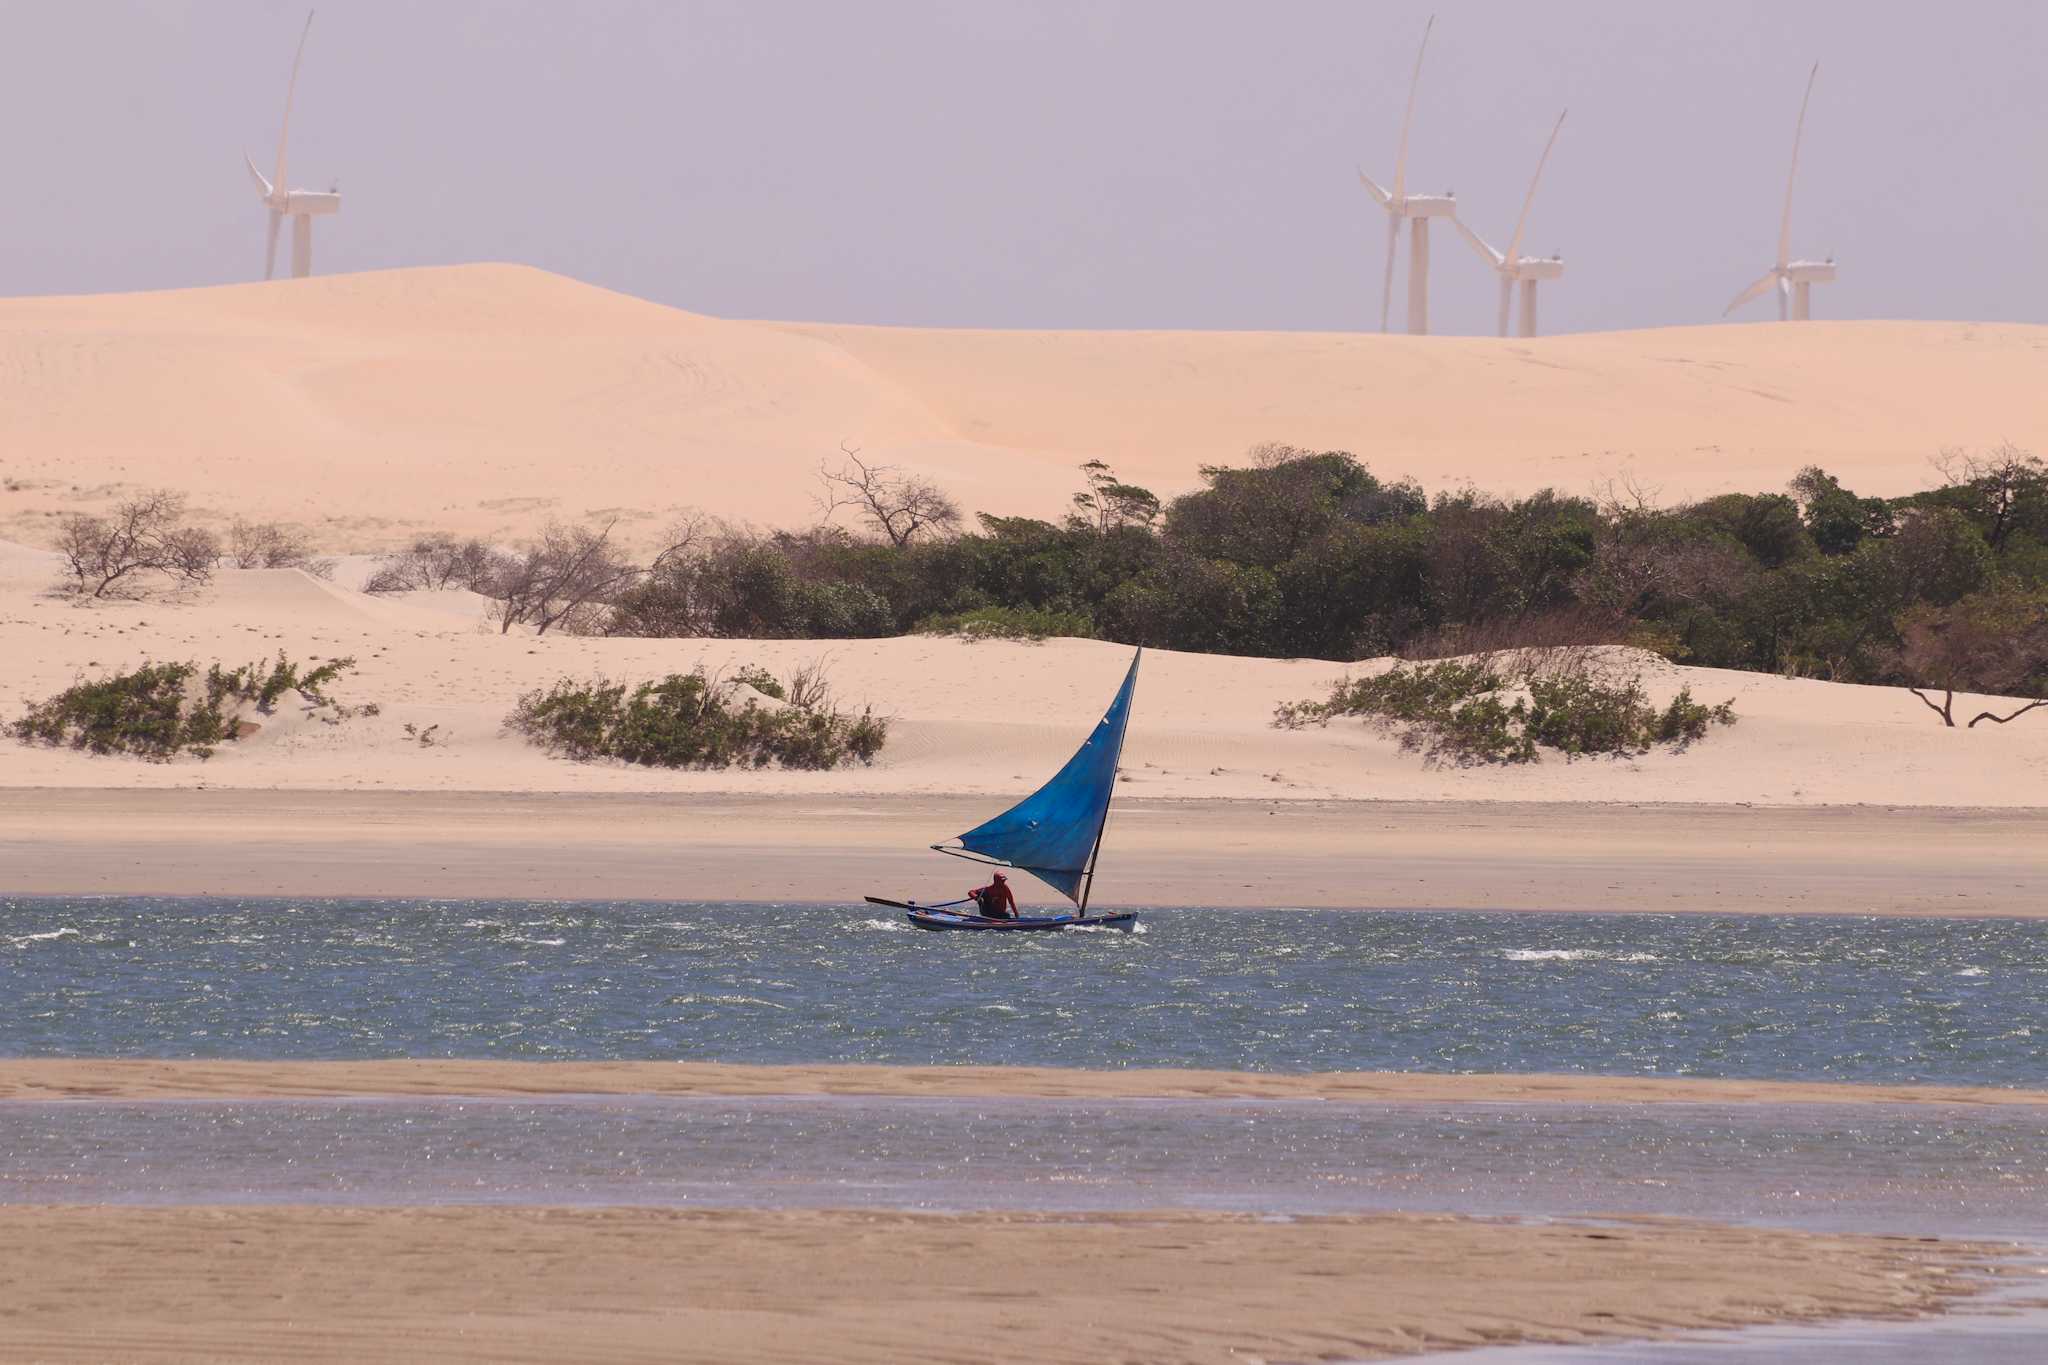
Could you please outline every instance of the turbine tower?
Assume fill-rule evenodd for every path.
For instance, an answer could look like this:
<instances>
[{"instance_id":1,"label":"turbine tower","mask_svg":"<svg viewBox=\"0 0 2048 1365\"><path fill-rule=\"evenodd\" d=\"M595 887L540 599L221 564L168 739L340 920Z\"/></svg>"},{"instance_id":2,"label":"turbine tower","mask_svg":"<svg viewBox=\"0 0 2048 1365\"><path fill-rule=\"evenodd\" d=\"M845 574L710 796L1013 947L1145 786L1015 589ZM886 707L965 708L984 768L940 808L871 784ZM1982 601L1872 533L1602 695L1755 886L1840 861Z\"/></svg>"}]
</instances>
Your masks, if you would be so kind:
<instances>
[{"instance_id":1,"label":"turbine tower","mask_svg":"<svg viewBox=\"0 0 2048 1365\"><path fill-rule=\"evenodd\" d=\"M1561 257L1524 257L1519 253L1524 232L1540 179L1568 111L1562 112L1539 160L1506 254L1497 251L1459 218L1453 217L1455 227L1499 275L1498 336L1508 336L1514 287L1519 282L1521 288L1521 311L1519 335L1527 338L1537 335L1537 282L1560 278L1564 268Z\"/></svg>"},{"instance_id":2,"label":"turbine tower","mask_svg":"<svg viewBox=\"0 0 2048 1365\"><path fill-rule=\"evenodd\" d=\"M339 211L341 197L338 192L312 192L289 190L287 178L287 150L292 102L306 40L314 17L310 10L293 64L278 147L274 179L266 179L245 151L245 164L256 183L268 212L264 280L273 278L279 231L284 217L292 218L292 278L305 278L312 270L312 218Z\"/></svg>"},{"instance_id":3,"label":"turbine tower","mask_svg":"<svg viewBox=\"0 0 2048 1365\"><path fill-rule=\"evenodd\" d=\"M1416 335L1428 334L1428 229L1431 218L1455 217L1455 196L1410 195L1406 191L1406 166L1409 135L1424 52L1434 21L1433 15L1426 25L1403 118L1392 189L1384 188L1359 169L1359 180L1388 215L1388 231L1383 283L1381 330L1387 331L1395 259L1402 222L1410 224L1411 250L1408 277L1407 332Z\"/></svg>"},{"instance_id":4,"label":"turbine tower","mask_svg":"<svg viewBox=\"0 0 2048 1365\"><path fill-rule=\"evenodd\" d=\"M1810 291L1813 284L1833 281L1836 277L1836 267L1832 257L1824 261L1789 260L1790 228L1794 186L1804 122L1818 68L1816 62L1810 75L1795 131L1791 169L1788 178L1776 262L1767 273L1736 296L1724 311L1724 316L1774 287L1777 291L1779 319L1786 321L1789 301L1791 319L1807 321L1810 317Z\"/></svg>"}]
</instances>

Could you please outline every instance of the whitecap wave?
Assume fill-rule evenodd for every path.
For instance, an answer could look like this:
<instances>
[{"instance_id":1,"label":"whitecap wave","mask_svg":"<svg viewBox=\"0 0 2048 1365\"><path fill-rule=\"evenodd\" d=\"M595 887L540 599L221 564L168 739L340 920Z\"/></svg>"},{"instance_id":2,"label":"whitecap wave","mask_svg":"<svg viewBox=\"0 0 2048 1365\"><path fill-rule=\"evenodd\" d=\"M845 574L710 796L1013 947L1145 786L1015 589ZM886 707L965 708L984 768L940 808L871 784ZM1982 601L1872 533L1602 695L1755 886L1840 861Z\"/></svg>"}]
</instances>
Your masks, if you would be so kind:
<instances>
[{"instance_id":1,"label":"whitecap wave","mask_svg":"<svg viewBox=\"0 0 2048 1365\"><path fill-rule=\"evenodd\" d=\"M897 932L911 932L911 926L903 921L872 918L857 923L854 928L874 931Z\"/></svg>"},{"instance_id":2,"label":"whitecap wave","mask_svg":"<svg viewBox=\"0 0 2048 1365\"><path fill-rule=\"evenodd\" d=\"M690 994L677 997L669 1003L676 1005L693 1005L697 1004L758 1006L787 1011L789 1007L770 1000L739 994Z\"/></svg>"},{"instance_id":3,"label":"whitecap wave","mask_svg":"<svg viewBox=\"0 0 2048 1365\"><path fill-rule=\"evenodd\" d=\"M20 948L34 942L49 941L69 937L81 937L80 930L65 925L54 930L9 937L10 946Z\"/></svg>"},{"instance_id":4,"label":"whitecap wave","mask_svg":"<svg viewBox=\"0 0 2048 1365\"><path fill-rule=\"evenodd\" d=\"M1602 960L1631 963L1661 961L1660 955L1643 952L1616 952L1594 949L1510 949L1503 953L1507 960L1520 962Z\"/></svg>"},{"instance_id":5,"label":"whitecap wave","mask_svg":"<svg viewBox=\"0 0 2048 1365\"><path fill-rule=\"evenodd\" d=\"M563 938L529 938L517 936L512 936L511 941L515 943L532 946L564 946L567 940Z\"/></svg>"}]
</instances>

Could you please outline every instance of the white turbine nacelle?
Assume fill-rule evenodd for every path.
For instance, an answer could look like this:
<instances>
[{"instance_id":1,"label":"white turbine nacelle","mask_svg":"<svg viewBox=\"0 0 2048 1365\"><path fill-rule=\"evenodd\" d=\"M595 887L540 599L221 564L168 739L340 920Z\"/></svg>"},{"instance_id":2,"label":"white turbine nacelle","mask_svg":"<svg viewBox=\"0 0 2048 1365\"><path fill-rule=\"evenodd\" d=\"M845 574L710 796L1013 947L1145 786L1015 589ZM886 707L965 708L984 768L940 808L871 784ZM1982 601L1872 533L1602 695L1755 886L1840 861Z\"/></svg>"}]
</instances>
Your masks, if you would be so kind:
<instances>
[{"instance_id":1,"label":"white turbine nacelle","mask_svg":"<svg viewBox=\"0 0 2048 1365\"><path fill-rule=\"evenodd\" d=\"M1454 224L1465 239L1498 275L1500 284L1497 335L1508 336L1515 284L1521 285L1521 336L1532 337L1537 334L1537 282L1561 278L1565 270L1562 257L1531 257L1520 255L1520 246L1541 177L1568 111L1562 112L1541 155L1507 251L1497 251L1464 222L1454 218Z\"/></svg>"},{"instance_id":2,"label":"white turbine nacelle","mask_svg":"<svg viewBox=\"0 0 2048 1365\"><path fill-rule=\"evenodd\" d=\"M1424 52L1434 17L1428 21L1419 51L1401 129L1394 181L1391 188L1381 186L1359 170L1360 181L1389 218L1383 285L1381 329L1387 331L1394 269L1401 223L1410 223L1411 251L1408 278L1407 332L1417 335L1427 334L1428 225L1432 218L1455 218L1455 196L1411 195L1406 192L1407 146Z\"/></svg>"},{"instance_id":3,"label":"white turbine nacelle","mask_svg":"<svg viewBox=\"0 0 2048 1365\"><path fill-rule=\"evenodd\" d=\"M309 13L295 57L288 91L274 177L266 178L245 152L245 163L260 192L261 200L269 211L264 280L273 278L278 234L284 218L291 218L293 226L292 277L303 278L311 273L312 218L338 213L342 200L338 192L293 191L287 187L286 172L289 125L296 80L314 13Z\"/></svg>"},{"instance_id":4,"label":"white turbine nacelle","mask_svg":"<svg viewBox=\"0 0 2048 1365\"><path fill-rule=\"evenodd\" d=\"M1408 218L1455 218L1456 202L1455 197L1450 195L1436 196L1410 195L1404 200L1403 211Z\"/></svg>"},{"instance_id":5,"label":"white turbine nacelle","mask_svg":"<svg viewBox=\"0 0 2048 1365\"><path fill-rule=\"evenodd\" d=\"M1793 261L1789 259L1790 230L1793 195L1804 122L1818 70L1817 62L1810 73L1797 124L1781 222L1777 259L1772 268L1738 295L1724 311L1724 317L1751 300L1776 289L1780 320L1808 320L1810 316L1810 292L1812 284L1831 282L1838 277L1834 261Z\"/></svg>"}]
</instances>

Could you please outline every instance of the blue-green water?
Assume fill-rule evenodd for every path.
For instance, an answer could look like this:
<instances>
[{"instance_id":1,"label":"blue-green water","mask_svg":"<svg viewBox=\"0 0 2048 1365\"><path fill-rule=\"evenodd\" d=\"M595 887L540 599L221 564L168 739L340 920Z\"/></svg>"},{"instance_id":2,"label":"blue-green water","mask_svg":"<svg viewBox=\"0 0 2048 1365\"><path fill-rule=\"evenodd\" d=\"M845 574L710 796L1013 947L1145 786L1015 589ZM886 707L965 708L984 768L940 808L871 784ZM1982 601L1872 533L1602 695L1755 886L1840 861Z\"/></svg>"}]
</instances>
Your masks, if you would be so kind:
<instances>
[{"instance_id":1,"label":"blue-green water","mask_svg":"<svg viewBox=\"0 0 2048 1365\"><path fill-rule=\"evenodd\" d=\"M2048 923L2016 920L1201 910L1148 912L1141 932L1002 937L920 934L872 907L472 902L0 898L0 1055L290 1058L451 1057L1149 1066L1268 1070L1546 1071L2048 1086Z\"/></svg>"}]
</instances>

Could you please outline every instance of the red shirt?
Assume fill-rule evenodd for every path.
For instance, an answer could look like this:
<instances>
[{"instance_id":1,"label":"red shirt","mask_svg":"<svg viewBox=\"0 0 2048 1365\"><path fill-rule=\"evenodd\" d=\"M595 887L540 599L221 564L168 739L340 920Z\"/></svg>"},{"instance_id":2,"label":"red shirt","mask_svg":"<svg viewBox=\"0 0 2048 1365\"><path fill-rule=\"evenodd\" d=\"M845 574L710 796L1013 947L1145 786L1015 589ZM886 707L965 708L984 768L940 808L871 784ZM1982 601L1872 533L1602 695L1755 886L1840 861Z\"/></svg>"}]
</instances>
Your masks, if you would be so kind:
<instances>
[{"instance_id":1,"label":"red shirt","mask_svg":"<svg viewBox=\"0 0 2048 1365\"><path fill-rule=\"evenodd\" d=\"M992 882L989 886L975 890L972 894L985 913L991 909L1006 908L1012 916L1018 913L1017 904L1007 882Z\"/></svg>"}]
</instances>

